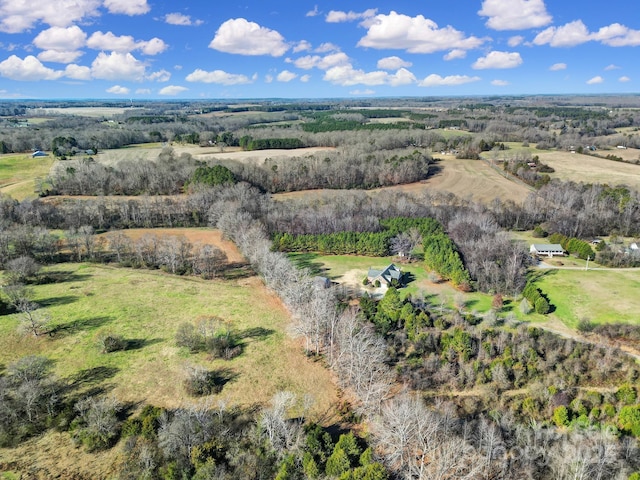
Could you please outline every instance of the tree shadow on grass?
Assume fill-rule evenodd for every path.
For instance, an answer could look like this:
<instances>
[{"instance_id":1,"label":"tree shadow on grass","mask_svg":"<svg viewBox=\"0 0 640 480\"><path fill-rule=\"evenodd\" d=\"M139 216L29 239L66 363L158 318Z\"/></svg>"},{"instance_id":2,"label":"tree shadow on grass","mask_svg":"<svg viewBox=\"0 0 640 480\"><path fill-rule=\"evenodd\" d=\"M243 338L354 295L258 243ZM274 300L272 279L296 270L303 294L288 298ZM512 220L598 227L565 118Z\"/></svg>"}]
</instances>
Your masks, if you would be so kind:
<instances>
[{"instance_id":1,"label":"tree shadow on grass","mask_svg":"<svg viewBox=\"0 0 640 480\"><path fill-rule=\"evenodd\" d=\"M67 295L67 296L52 297L42 300L37 303L43 307L47 307L61 305L66 305L77 301L78 297L74 296Z\"/></svg>"},{"instance_id":2,"label":"tree shadow on grass","mask_svg":"<svg viewBox=\"0 0 640 480\"><path fill-rule=\"evenodd\" d=\"M152 345L162 342L163 340L159 338L155 338L151 339L126 339L126 345L124 349L125 351L138 350L146 347Z\"/></svg>"},{"instance_id":3,"label":"tree shadow on grass","mask_svg":"<svg viewBox=\"0 0 640 480\"><path fill-rule=\"evenodd\" d=\"M210 373L215 384L221 391L224 387L224 386L236 379L240 375L229 368L223 368L221 369L217 369L211 372Z\"/></svg>"},{"instance_id":4,"label":"tree shadow on grass","mask_svg":"<svg viewBox=\"0 0 640 480\"><path fill-rule=\"evenodd\" d=\"M41 275L39 279L38 284L49 284L69 282L76 281L85 281L92 277L88 274L79 274L74 271L66 271L61 271L47 272Z\"/></svg>"},{"instance_id":5,"label":"tree shadow on grass","mask_svg":"<svg viewBox=\"0 0 640 480\"><path fill-rule=\"evenodd\" d=\"M81 370L76 373L69 378L67 389L69 393L74 392L81 392L80 396L91 396L104 394L113 389L115 385L106 382L117 374L120 370L118 367L98 366Z\"/></svg>"},{"instance_id":6,"label":"tree shadow on grass","mask_svg":"<svg viewBox=\"0 0 640 480\"><path fill-rule=\"evenodd\" d=\"M272 329L268 329L261 327L252 327L254 328L249 328L242 331L238 333L238 338L243 340L252 339L262 340L272 335L276 331Z\"/></svg>"},{"instance_id":7,"label":"tree shadow on grass","mask_svg":"<svg viewBox=\"0 0 640 480\"><path fill-rule=\"evenodd\" d=\"M92 330L100 327L113 320L111 317L91 317L88 318L76 320L67 324L59 325L54 326L50 332L50 336L67 336L83 330Z\"/></svg>"},{"instance_id":8,"label":"tree shadow on grass","mask_svg":"<svg viewBox=\"0 0 640 480\"><path fill-rule=\"evenodd\" d=\"M322 275L326 273L329 269L325 267L324 263L313 261L318 258L319 255L314 253L300 253L302 254L289 255L289 259L292 261L295 266L301 269L307 269L310 275Z\"/></svg>"},{"instance_id":9,"label":"tree shadow on grass","mask_svg":"<svg viewBox=\"0 0 640 480\"><path fill-rule=\"evenodd\" d=\"M250 277L255 276L255 272L248 263L244 262L234 262L228 264L220 276L226 280L237 280Z\"/></svg>"}]
</instances>

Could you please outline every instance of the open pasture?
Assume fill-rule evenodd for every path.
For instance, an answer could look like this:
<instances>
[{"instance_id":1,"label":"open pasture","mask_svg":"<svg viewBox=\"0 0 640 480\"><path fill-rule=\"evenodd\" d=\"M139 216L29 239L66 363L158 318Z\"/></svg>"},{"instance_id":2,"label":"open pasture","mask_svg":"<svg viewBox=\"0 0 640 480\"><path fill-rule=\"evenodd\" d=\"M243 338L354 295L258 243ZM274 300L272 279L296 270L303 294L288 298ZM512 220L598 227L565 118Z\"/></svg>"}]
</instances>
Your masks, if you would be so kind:
<instances>
[{"instance_id":1,"label":"open pasture","mask_svg":"<svg viewBox=\"0 0 640 480\"><path fill-rule=\"evenodd\" d=\"M113 394L122 402L174 407L193 401L182 388L183 370L187 364L200 364L221 374L227 380L221 393L213 397L213 401L224 400L231 404L244 405L267 402L278 390L289 390L299 394L309 394L317 401L312 411L320 416L330 411L337 395L327 369L305 357L299 344L286 334L290 319L288 313L275 294L268 291L257 277L251 276L230 281L219 280L207 281L191 277L177 277L159 271L139 270L92 264L66 264L48 268L48 272L61 281L33 287L35 299L52 318L53 336L20 336L16 331L18 320L16 315L5 315L0 325L0 365L6 365L25 355L40 354L53 360L55 373L78 391L94 389ZM241 337L243 353L230 361L209 359L205 353L191 354L175 345L175 334L179 324L213 316L221 317ZM98 333L106 331L121 335L128 343L125 351L101 354L95 340Z\"/></svg>"},{"instance_id":2,"label":"open pasture","mask_svg":"<svg viewBox=\"0 0 640 480\"><path fill-rule=\"evenodd\" d=\"M4 155L0 155L0 192L11 196L19 200L36 197L35 188L35 182L37 178L44 178L48 175L49 171L55 160L52 156L34 158L29 154L8 154Z\"/></svg>"},{"instance_id":3,"label":"open pasture","mask_svg":"<svg viewBox=\"0 0 640 480\"><path fill-rule=\"evenodd\" d=\"M571 181L589 183L597 183L613 185L626 185L635 189L640 189L640 166L628 163L615 161L597 157L575 153L556 151L540 154L540 161L554 168L555 173L549 174L554 178ZM617 151L612 151L612 154L617 155Z\"/></svg>"},{"instance_id":4,"label":"open pasture","mask_svg":"<svg viewBox=\"0 0 640 480\"><path fill-rule=\"evenodd\" d=\"M504 200L511 200L520 204L534 189L508 179L483 161L457 159L452 156L445 156L432 167L435 172L425 180L408 184L379 188L370 190L369 194L374 195L378 192L385 191L399 191L418 196L422 194L431 192L452 193L462 198L467 198L482 203L488 203L497 198ZM321 190L301 191L273 195L274 199L298 198L302 197L309 198L335 197L336 190L320 189Z\"/></svg>"},{"instance_id":5,"label":"open pasture","mask_svg":"<svg viewBox=\"0 0 640 480\"><path fill-rule=\"evenodd\" d=\"M548 295L550 302L555 308L553 315L569 326L575 328L580 320L587 320L596 324L609 323L621 323L640 324L640 318L637 314L640 310L640 270L619 270L609 269L603 270L589 269L588 271L580 270L552 270L540 272L540 277L536 284Z\"/></svg>"},{"instance_id":6,"label":"open pasture","mask_svg":"<svg viewBox=\"0 0 640 480\"><path fill-rule=\"evenodd\" d=\"M177 156L186 153L199 160L229 160L259 164L263 163L265 159L279 157L301 157L328 150L335 150L331 147L312 147L297 149L273 149L265 150L243 151L238 147L226 147L222 149L218 146L202 147L195 145L172 144L171 147ZM157 160L165 145L158 143L132 146L125 148L100 151L95 158L99 162L110 165L122 160Z\"/></svg>"},{"instance_id":7,"label":"open pasture","mask_svg":"<svg viewBox=\"0 0 640 480\"><path fill-rule=\"evenodd\" d=\"M344 255L321 255L313 253L293 253L289 255L294 264L302 268L308 268L312 274L327 277L332 281L351 288L354 292L362 291L374 295L383 293L382 290L363 286L363 280L367 275L369 268L381 269L394 262L407 276L408 284L400 290L401 295L423 296L435 309L441 306L448 308L453 308L455 298L463 298L465 303L465 309L485 313L491 308L491 301L492 297L478 292L464 293L456 289L448 282L435 283L429 280L427 271L422 262L418 261L411 263L397 263L397 257L375 257Z\"/></svg>"}]
</instances>

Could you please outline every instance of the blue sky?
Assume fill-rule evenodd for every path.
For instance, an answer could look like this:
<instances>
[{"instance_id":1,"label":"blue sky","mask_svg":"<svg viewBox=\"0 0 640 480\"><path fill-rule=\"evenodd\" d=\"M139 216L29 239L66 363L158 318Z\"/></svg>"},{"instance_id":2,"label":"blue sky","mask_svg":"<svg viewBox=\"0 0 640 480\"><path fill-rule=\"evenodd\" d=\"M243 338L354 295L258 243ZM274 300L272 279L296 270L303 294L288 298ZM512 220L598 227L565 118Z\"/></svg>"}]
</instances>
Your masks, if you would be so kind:
<instances>
[{"instance_id":1,"label":"blue sky","mask_svg":"<svg viewBox=\"0 0 640 480\"><path fill-rule=\"evenodd\" d=\"M637 0L581 0L420 0L387 2L361 1L247 0L241 3L204 0L54 0L0 0L0 98L103 98L150 99L311 98L470 95L637 93L640 80L640 16Z\"/></svg>"}]
</instances>

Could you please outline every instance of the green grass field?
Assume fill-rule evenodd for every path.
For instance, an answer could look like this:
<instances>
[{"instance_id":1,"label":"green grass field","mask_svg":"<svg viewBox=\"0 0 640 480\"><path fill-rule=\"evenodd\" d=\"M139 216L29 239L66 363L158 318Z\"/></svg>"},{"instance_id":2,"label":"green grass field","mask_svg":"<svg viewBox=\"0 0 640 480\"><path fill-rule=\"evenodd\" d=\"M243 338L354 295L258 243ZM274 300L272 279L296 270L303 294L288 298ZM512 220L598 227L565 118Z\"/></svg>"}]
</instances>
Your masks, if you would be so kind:
<instances>
[{"instance_id":1,"label":"green grass field","mask_svg":"<svg viewBox=\"0 0 640 480\"><path fill-rule=\"evenodd\" d=\"M266 289L256 276L232 280L206 281L194 278L172 276L159 271L138 270L91 264L65 264L47 268L60 282L33 286L35 299L50 316L55 329L54 336L21 336L15 331L19 320L15 314L3 316L0 322L0 367L28 354L41 354L53 360L55 374L80 390L94 388L114 393L120 401L174 407L193 400L185 394L181 382L184 366L188 363L197 363L221 372L228 380L218 398L237 404L266 403L278 390L288 390L298 394L310 394L316 401L314 412L329 413L337 397L327 369L305 357L299 344L285 333L290 323L289 315L277 297ZM208 359L206 353L194 354L175 346L175 333L179 324L207 316L218 316L225 320L242 337L243 353L230 361ZM96 335L104 330L124 336L129 345L125 351L103 354L97 348Z\"/></svg>"},{"instance_id":2,"label":"green grass field","mask_svg":"<svg viewBox=\"0 0 640 480\"><path fill-rule=\"evenodd\" d=\"M621 323L640 324L640 294L640 270L631 271L630 270L554 270L545 272L537 282L538 286L549 296L550 302L556 308L553 314L568 326L575 328L580 320L587 320L596 324L609 323Z\"/></svg>"},{"instance_id":3,"label":"green grass field","mask_svg":"<svg viewBox=\"0 0 640 480\"><path fill-rule=\"evenodd\" d=\"M289 256L298 267L308 268L313 275L319 275L327 277L335 282L342 283L356 287L363 288L362 281L367 275L369 268L382 268L397 260L392 257L376 257L337 255L320 255L312 253L294 253ZM409 281L405 288L401 289L401 295L424 296L434 307L442 304L446 308L452 308L456 297L463 296L466 310L484 313L491 309L492 296L477 292L463 293L456 289L450 284L445 282L436 284L428 279L429 273L422 262L418 261L410 264L397 264L408 276Z\"/></svg>"},{"instance_id":4,"label":"green grass field","mask_svg":"<svg viewBox=\"0 0 640 480\"><path fill-rule=\"evenodd\" d=\"M45 178L49 173L51 167L55 160L53 156L32 158L31 154L13 154L9 155L0 155L0 192L11 196L19 200L36 197L35 188L35 178Z\"/></svg>"}]
</instances>

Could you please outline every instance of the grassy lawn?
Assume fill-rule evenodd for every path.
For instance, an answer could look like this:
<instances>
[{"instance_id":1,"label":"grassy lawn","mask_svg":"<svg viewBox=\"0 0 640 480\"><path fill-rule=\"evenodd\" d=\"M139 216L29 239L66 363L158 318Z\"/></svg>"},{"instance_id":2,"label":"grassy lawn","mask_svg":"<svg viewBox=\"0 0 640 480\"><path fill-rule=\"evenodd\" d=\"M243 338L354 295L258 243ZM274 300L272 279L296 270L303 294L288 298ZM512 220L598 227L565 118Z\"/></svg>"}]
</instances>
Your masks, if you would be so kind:
<instances>
[{"instance_id":1,"label":"grassy lawn","mask_svg":"<svg viewBox=\"0 0 640 480\"><path fill-rule=\"evenodd\" d=\"M303 268L308 268L313 275L325 276L336 282L363 288L362 281L366 276L369 268L381 269L398 259L394 257L375 257L340 255L320 255L312 253L293 253L289 256L295 264ZM435 307L442 305L446 308L452 308L454 304L454 299L461 295L464 299L467 310L474 310L480 313L486 312L491 308L492 296L477 292L465 293L461 292L448 283L433 283L428 278L429 273L422 262L418 261L410 264L397 264L405 274L408 274L409 281L406 287L400 290L402 295L423 296Z\"/></svg>"},{"instance_id":2,"label":"grassy lawn","mask_svg":"<svg viewBox=\"0 0 640 480\"><path fill-rule=\"evenodd\" d=\"M640 271L604 270L553 270L547 272L537 281L537 285L548 295L550 302L557 309L552 313L568 326L575 328L580 320L588 320L596 324L609 323L624 323L639 324L640 298Z\"/></svg>"},{"instance_id":3,"label":"grassy lawn","mask_svg":"<svg viewBox=\"0 0 640 480\"><path fill-rule=\"evenodd\" d=\"M197 363L220 372L227 381L221 393L214 397L236 404L266 403L278 390L288 390L298 394L310 394L316 401L314 412L329 413L336 400L336 393L329 374L322 366L305 357L299 344L285 333L290 323L289 315L277 297L266 289L256 276L230 281L201 279L172 276L158 271L138 270L91 264L65 264L48 268L59 276L60 282L33 286L35 299L51 317L56 333L51 337L20 336L16 333L17 315L4 315L0 324L0 367L28 354L42 354L53 360L55 373L81 391L91 389L113 392L119 400L139 404L149 403L167 407L175 407L194 400L185 394L181 382L183 369L187 363ZM208 316L220 316L242 337L244 353L230 361L208 359L205 353L195 355L175 346L175 334L178 324ZM104 330L124 336L129 346L125 351L101 354L96 345L96 335Z\"/></svg>"},{"instance_id":4,"label":"grassy lawn","mask_svg":"<svg viewBox=\"0 0 640 480\"><path fill-rule=\"evenodd\" d=\"M35 188L35 179L39 177L43 178L47 176L55 160L53 156L32 158L31 154L12 154L10 155L0 155L0 192L7 194L19 200L36 197Z\"/></svg>"}]
</instances>

